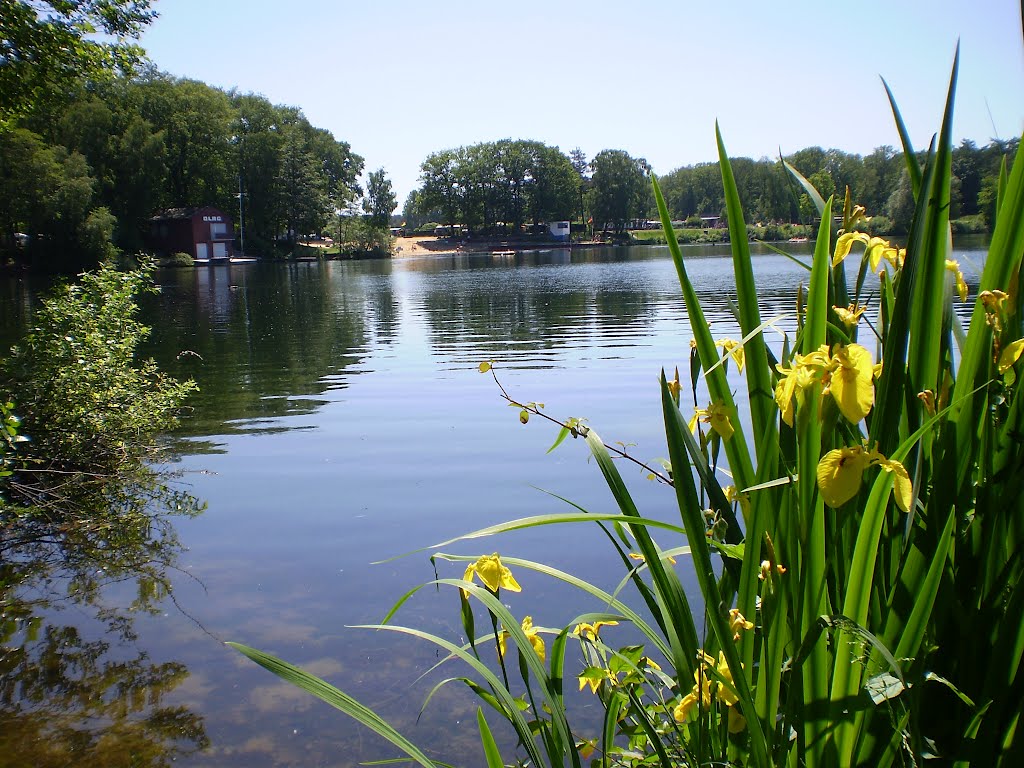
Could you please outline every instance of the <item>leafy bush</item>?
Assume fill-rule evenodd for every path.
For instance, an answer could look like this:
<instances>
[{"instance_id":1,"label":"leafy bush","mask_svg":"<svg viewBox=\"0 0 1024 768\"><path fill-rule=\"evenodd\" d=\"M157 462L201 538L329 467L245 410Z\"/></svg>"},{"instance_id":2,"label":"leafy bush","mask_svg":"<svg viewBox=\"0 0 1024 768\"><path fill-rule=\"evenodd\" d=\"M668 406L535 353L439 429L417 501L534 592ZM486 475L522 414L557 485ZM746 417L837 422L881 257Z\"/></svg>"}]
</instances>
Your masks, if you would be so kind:
<instances>
[{"instance_id":1,"label":"leafy bush","mask_svg":"<svg viewBox=\"0 0 1024 768\"><path fill-rule=\"evenodd\" d=\"M503 765L482 708L495 712L518 736L517 764L579 767L595 753L602 765L917 766L933 754L964 765L1015 766L1024 758L1020 703L1024 664L1024 441L1024 388L1018 385L1024 350L1024 317L1017 292L1024 254L1024 163L1017 162L1000 187L996 225L966 335L950 302L968 300L968 286L948 251L954 69L942 127L921 169L896 108L913 208L906 250L861 231L865 211L846 198L839 237L831 240L833 204L794 171L821 219L805 292L794 285L796 311L775 347L765 337L740 202L723 140L718 139L733 255L740 340L713 338L655 181L656 199L694 334L689 386L662 373L660 395L669 454L668 469L648 471L674 490L679 525L641 515L611 455L629 459L576 419L563 421L555 446L569 436L583 438L619 509L612 514L581 511L519 520L468 534L465 539L551 523L607 525L611 560L624 564L624 584L613 595L541 563L493 555L476 558L434 553L432 561L469 563L462 576L429 583L457 591L466 644L390 624L394 615L417 590L404 594L379 627L426 638L470 666L476 678L459 678L480 698L477 725L488 766ZM607 607L554 629L514 613L501 601L501 591L519 591L512 567L530 569L571 584ZM380 719L333 687L266 654L237 645L250 658L371 726L423 766L436 764ZM573 727L562 687L568 675L597 696L605 715L598 732L584 734ZM630 622L646 644L617 647L604 640L614 622ZM691 606L674 561L690 559L702 600ZM526 424L543 406L515 400L501 389ZM845 265L855 247L862 251L851 283ZM480 651L496 646L499 672ZM579 662L568 656L571 638L580 644ZM641 607L629 605L627 583ZM488 619L478 631L476 609Z\"/></svg>"},{"instance_id":2,"label":"leafy bush","mask_svg":"<svg viewBox=\"0 0 1024 768\"><path fill-rule=\"evenodd\" d=\"M177 252L168 257L160 262L160 266L169 267L193 267L195 264L195 260L190 254L183 252Z\"/></svg>"},{"instance_id":3,"label":"leafy bush","mask_svg":"<svg viewBox=\"0 0 1024 768\"><path fill-rule=\"evenodd\" d=\"M894 233L894 224L891 219L883 215L875 215L866 220L863 227L864 231L871 235L888 235Z\"/></svg>"},{"instance_id":4,"label":"leafy bush","mask_svg":"<svg viewBox=\"0 0 1024 768\"><path fill-rule=\"evenodd\" d=\"M11 486L12 494L31 504L45 498L59 487L61 496L67 497L74 488L100 487L105 480L140 469L151 454L154 435L174 426L181 403L195 385L191 382L179 382L159 372L154 360L136 360L136 348L150 331L137 320L137 295L156 290L150 278L151 264L131 272L120 272L107 263L94 272L82 274L78 283L61 286L43 301L25 338L2 363L2 384L22 421L19 430L31 440L19 445L19 467Z\"/></svg>"},{"instance_id":5,"label":"leafy bush","mask_svg":"<svg viewBox=\"0 0 1024 768\"><path fill-rule=\"evenodd\" d=\"M975 214L977 215L966 216L950 221L952 234L981 234L990 231L983 214Z\"/></svg>"}]
</instances>

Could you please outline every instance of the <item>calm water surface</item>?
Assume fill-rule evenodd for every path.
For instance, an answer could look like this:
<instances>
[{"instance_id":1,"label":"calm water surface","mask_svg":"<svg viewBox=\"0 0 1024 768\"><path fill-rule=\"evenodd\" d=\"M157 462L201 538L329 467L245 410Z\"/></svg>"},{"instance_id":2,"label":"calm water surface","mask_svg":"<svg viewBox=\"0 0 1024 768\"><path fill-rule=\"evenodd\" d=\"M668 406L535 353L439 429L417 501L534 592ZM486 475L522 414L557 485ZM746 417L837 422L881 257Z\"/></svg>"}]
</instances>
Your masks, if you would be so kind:
<instances>
[{"instance_id":1,"label":"calm water surface","mask_svg":"<svg viewBox=\"0 0 1024 768\"><path fill-rule=\"evenodd\" d=\"M181 486L208 505L204 515L173 519L183 550L167 570L174 591L155 614L136 616L130 636L105 634L105 623L81 606L46 612L45 627L72 631L94 670L133 669L133 704L121 716L91 713L76 692L81 659L41 695L6 666L0 741L12 766L37 755L44 730L26 726L26 711L105 734L87 747L70 737L51 749L51 764L230 766L343 766L396 754L338 712L281 682L222 644L231 639L270 651L325 677L383 714L418 742L458 764L481 764L474 716L476 703L455 686L444 688L416 723L421 703L436 681L465 671L452 663L418 680L441 657L425 642L351 626L377 622L408 588L435 578L429 557L436 543L513 518L567 510L557 493L593 511L611 511L611 500L582 443L570 441L547 456L556 429L536 418L523 427L491 378L475 369L481 360L494 360L502 385L520 401L541 401L555 417L585 416L607 441L628 442L630 453L647 461L664 455L657 377L662 368L687 370L690 332L668 250L651 248L535 252L511 257L441 256L380 262L255 264L161 272L162 293L145 307L154 330L147 349L170 373L194 378L202 388L174 441ZM607 568L608 545L598 530L554 527L450 545L441 550L464 554L499 552L547 562L612 590L621 575ZM727 305L735 291L726 249L689 248L687 265L717 336L739 337ZM518 572L522 593L502 596L515 614L553 628L600 606L532 573ZM779 316L783 328L793 327L794 288L808 273L791 261L764 250L755 261L764 318ZM456 593L424 589L398 613L397 621L462 641ZM642 511L671 516L673 494L624 464L622 469ZM3 316L9 327L24 316L27 301L8 285ZM109 607L131 602L135 586L112 584L102 598ZM143 723L130 739L104 721ZM177 728L152 715L157 707L178 712ZM984 258L980 250L960 253L967 272ZM459 564L438 562L438 576L460 577ZM571 705L585 717L590 703L583 696ZM115 700L124 690L108 687L100 696Z\"/></svg>"}]
</instances>

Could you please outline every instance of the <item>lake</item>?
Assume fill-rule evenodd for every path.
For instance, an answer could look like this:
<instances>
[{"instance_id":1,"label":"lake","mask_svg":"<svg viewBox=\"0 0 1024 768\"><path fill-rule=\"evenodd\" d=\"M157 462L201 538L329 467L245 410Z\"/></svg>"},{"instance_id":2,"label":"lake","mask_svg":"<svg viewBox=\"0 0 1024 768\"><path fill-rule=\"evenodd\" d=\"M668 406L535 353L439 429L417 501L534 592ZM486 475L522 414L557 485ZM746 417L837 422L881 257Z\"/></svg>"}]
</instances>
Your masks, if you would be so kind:
<instances>
[{"instance_id":1,"label":"lake","mask_svg":"<svg viewBox=\"0 0 1024 768\"><path fill-rule=\"evenodd\" d=\"M517 400L542 402L553 418L583 417L608 443L621 442L641 461L665 456L657 375L678 365L685 381L691 335L672 262L664 246L541 251L510 256L460 255L359 262L258 263L157 273L162 293L145 303L145 320L154 327L146 351L173 375L195 378L200 387L177 433L167 438L177 485L207 505L203 515L169 518L181 547L162 566L174 592L150 600L157 610L137 613L127 631L102 608L125 608L138 598L138 584L114 578L91 605L49 600L35 628L12 637L0 668L0 764L239 766L338 766L395 756L395 751L332 708L285 684L222 644L229 639L264 649L319 674L381 713L415 741L460 765L483 763L474 719L477 702L456 685L443 687L417 722L420 707L436 681L467 671L452 662L420 679L442 656L425 641L351 626L378 622L406 590L436 578L430 553L506 554L549 563L611 590L623 576L599 528L551 526L439 547L433 545L499 522L570 509L556 494L595 512L613 511L611 497L582 442L570 440L548 455L558 428L534 416L525 426L478 363L492 359L501 385ZM740 337L727 304L735 294L727 248L685 247L688 268L717 337ZM531 615L536 625L556 628L601 605L532 572L518 571L522 593L501 595L516 616ZM764 319L777 316L779 328L793 328L797 286L808 273L792 261L757 245L755 263ZM399 611L395 621L464 642L455 591L423 589ZM673 519L674 492L623 461L620 467L643 513ZM30 302L25 286L8 282L3 292L5 334L23 322ZM985 253L971 243L956 253L973 288ZM437 576L461 577L462 566L438 560ZM596 711L583 695L571 704L584 720ZM657 535L664 548L683 543Z\"/></svg>"}]
</instances>

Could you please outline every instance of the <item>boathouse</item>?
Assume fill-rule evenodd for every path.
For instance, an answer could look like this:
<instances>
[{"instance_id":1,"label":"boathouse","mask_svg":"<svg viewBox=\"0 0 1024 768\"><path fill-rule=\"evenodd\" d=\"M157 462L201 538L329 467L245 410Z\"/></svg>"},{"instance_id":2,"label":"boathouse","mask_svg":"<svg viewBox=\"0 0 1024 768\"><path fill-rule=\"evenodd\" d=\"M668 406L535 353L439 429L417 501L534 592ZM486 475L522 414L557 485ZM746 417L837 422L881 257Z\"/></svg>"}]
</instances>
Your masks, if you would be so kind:
<instances>
[{"instance_id":1,"label":"boathouse","mask_svg":"<svg viewBox=\"0 0 1024 768\"><path fill-rule=\"evenodd\" d=\"M150 249L158 255L166 256L181 252L189 254L198 261L227 260L233 256L233 220L216 208L206 206L197 208L175 208L162 210L150 219L150 229L147 241Z\"/></svg>"}]
</instances>

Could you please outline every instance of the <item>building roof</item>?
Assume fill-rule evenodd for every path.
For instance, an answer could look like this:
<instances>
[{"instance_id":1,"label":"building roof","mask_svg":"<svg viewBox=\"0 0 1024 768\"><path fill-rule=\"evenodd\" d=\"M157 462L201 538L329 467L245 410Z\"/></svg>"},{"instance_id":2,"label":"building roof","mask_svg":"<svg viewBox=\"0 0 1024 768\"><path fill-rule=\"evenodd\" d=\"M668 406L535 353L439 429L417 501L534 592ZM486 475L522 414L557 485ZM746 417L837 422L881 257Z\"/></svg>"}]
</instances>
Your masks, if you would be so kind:
<instances>
[{"instance_id":1,"label":"building roof","mask_svg":"<svg viewBox=\"0 0 1024 768\"><path fill-rule=\"evenodd\" d=\"M187 207L169 208L158 211L155 215L150 218L150 221L183 220L189 220L198 213L202 211L216 211L218 214L223 215L221 211L211 206L203 206L199 207Z\"/></svg>"}]
</instances>

